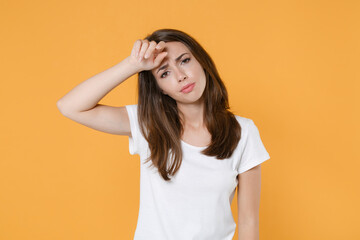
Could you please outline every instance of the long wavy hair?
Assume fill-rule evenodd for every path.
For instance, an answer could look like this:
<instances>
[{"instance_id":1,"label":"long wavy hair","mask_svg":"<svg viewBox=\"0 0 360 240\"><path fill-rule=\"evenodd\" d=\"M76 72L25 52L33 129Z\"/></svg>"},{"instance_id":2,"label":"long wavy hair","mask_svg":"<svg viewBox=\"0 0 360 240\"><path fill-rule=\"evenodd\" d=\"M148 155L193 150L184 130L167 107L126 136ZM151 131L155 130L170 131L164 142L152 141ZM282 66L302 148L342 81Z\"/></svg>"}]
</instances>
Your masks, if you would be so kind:
<instances>
[{"instance_id":1,"label":"long wavy hair","mask_svg":"<svg viewBox=\"0 0 360 240\"><path fill-rule=\"evenodd\" d=\"M182 161L182 154L181 137L184 131L179 114L176 101L168 95L163 94L155 78L150 70L138 72L138 119L141 131L149 146L151 153L145 162L152 161L151 166L157 168L159 173L165 181L170 180L169 176L173 176L177 172L181 165ZM199 43L191 36L179 30L171 29L160 29L145 37L149 42L154 41L158 44L160 41L169 42L177 41L184 44L202 66L204 70L206 78L206 85L202 97L204 100L204 123L212 137L210 145L200 153L209 156L213 156L220 160L231 157L233 152L237 146L241 136L241 128L233 113L229 110L228 95L226 88L220 77L213 61L209 55Z\"/></svg>"}]
</instances>

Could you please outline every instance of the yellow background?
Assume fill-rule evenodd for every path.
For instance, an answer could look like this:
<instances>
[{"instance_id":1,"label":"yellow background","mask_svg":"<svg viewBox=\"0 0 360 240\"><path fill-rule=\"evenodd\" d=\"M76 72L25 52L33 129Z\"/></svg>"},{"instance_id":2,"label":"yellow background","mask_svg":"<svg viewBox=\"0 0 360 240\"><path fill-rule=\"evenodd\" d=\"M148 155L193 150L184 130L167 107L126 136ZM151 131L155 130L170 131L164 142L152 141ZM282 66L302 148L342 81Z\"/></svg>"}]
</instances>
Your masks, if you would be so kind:
<instances>
[{"instance_id":1,"label":"yellow background","mask_svg":"<svg viewBox=\"0 0 360 240\"><path fill-rule=\"evenodd\" d=\"M0 92L1 110L0 193L0 240L67 240L132 239L138 218L140 165L139 156L131 156L128 151L128 137L108 134L91 129L64 117L56 107L56 102L79 83L116 64L128 56L135 40L159 28L173 28L185 31L201 43L214 60L229 93L230 106L235 114L253 119L259 129L263 142L271 157L262 167L262 186L260 216L260 239L293 240L319 240L360 239L359 220L360 207L359 180L359 111L360 1L299 0L245 1L167 1L59 1L1 1L0 11L1 29L0 47L1 81ZM115 106L137 104L136 87L137 77L133 76L102 99L100 103ZM233 217L237 221L236 194L232 203Z\"/></svg>"}]
</instances>

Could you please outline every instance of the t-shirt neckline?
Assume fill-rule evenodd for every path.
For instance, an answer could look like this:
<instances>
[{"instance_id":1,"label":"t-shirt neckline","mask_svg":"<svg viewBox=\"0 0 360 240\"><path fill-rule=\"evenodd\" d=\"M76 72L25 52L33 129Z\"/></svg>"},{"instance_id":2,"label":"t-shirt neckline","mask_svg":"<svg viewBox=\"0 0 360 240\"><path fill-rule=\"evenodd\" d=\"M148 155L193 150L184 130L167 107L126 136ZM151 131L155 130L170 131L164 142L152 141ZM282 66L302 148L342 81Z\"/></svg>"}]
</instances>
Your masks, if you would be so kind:
<instances>
[{"instance_id":1,"label":"t-shirt neckline","mask_svg":"<svg viewBox=\"0 0 360 240\"><path fill-rule=\"evenodd\" d=\"M187 143L182 140L181 141L182 143L187 146L194 149L202 150L207 148L209 146L201 146L203 147L195 146L191 145Z\"/></svg>"}]
</instances>

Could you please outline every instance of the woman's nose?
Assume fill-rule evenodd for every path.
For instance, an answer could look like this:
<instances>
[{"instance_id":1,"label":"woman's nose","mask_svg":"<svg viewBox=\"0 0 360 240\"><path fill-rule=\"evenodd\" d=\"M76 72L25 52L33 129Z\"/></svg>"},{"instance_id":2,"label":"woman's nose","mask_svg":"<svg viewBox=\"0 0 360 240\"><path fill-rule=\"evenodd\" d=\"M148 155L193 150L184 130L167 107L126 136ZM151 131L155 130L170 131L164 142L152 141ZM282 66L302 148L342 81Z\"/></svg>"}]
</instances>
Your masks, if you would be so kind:
<instances>
[{"instance_id":1,"label":"woman's nose","mask_svg":"<svg viewBox=\"0 0 360 240\"><path fill-rule=\"evenodd\" d=\"M185 75L181 75L181 78L180 76L179 81L182 81L186 79L186 76Z\"/></svg>"},{"instance_id":2,"label":"woman's nose","mask_svg":"<svg viewBox=\"0 0 360 240\"><path fill-rule=\"evenodd\" d=\"M177 70L177 75L178 81L182 81L186 79L187 77L185 73L181 70Z\"/></svg>"}]
</instances>

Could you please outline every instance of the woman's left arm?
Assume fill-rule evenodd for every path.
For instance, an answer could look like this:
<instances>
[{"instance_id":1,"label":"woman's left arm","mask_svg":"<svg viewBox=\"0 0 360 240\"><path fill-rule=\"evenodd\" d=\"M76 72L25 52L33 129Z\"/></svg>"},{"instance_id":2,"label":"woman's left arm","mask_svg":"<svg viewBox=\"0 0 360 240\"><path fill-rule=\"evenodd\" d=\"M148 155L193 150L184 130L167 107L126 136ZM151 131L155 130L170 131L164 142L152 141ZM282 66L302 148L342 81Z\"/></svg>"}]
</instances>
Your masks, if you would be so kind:
<instances>
[{"instance_id":1,"label":"woman's left arm","mask_svg":"<svg viewBox=\"0 0 360 240\"><path fill-rule=\"evenodd\" d=\"M260 164L238 175L238 201L237 199L238 207L238 240L259 240L259 213L260 199L261 177L261 166Z\"/></svg>"}]
</instances>

